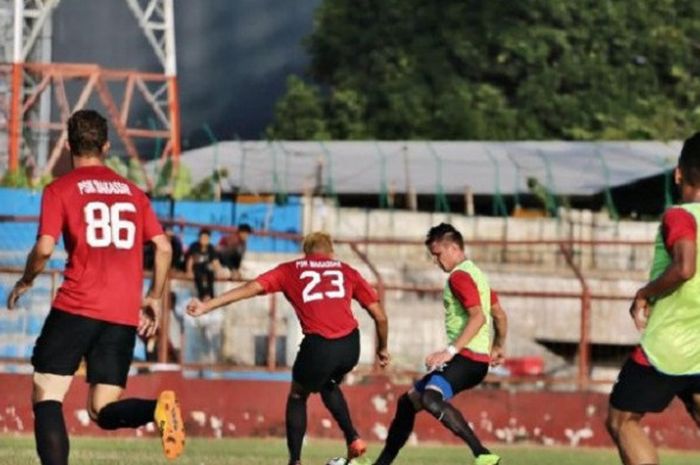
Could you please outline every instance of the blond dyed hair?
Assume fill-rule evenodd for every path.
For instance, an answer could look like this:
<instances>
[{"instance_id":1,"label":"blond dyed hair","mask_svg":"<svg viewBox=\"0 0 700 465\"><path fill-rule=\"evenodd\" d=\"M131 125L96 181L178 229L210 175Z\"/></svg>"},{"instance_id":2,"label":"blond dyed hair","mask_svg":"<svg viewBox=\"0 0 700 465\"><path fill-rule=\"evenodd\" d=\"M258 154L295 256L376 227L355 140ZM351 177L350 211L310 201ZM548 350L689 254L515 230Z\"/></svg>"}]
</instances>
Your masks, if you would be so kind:
<instances>
[{"instance_id":1,"label":"blond dyed hair","mask_svg":"<svg viewBox=\"0 0 700 465\"><path fill-rule=\"evenodd\" d=\"M320 231L313 232L304 237L303 242L303 252L307 255L315 253L320 253L329 254L333 253L333 242L330 234Z\"/></svg>"}]
</instances>

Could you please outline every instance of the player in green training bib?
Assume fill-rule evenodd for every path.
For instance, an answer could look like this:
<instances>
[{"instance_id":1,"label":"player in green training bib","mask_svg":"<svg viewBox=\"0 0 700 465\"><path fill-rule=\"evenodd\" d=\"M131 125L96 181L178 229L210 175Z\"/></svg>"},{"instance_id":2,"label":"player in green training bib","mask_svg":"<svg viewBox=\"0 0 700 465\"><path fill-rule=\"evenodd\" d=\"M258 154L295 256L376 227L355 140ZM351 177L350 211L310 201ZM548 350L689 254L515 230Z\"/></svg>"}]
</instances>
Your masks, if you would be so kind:
<instances>
[{"instance_id":1,"label":"player in green training bib","mask_svg":"<svg viewBox=\"0 0 700 465\"><path fill-rule=\"evenodd\" d=\"M642 429L640 421L647 412L662 412L676 396L684 403L692 418L700 425L700 294L700 274L695 272L698 259L698 225L700 217L700 133L696 133L684 143L675 173L675 180L680 190L682 205L669 209L664 213L656 240L655 250L649 282L637 292L630 310L635 325L642 333L641 342L624 365L611 394L607 426L625 465L655 465L660 462L655 447Z\"/></svg>"},{"instance_id":2,"label":"player in green training bib","mask_svg":"<svg viewBox=\"0 0 700 465\"><path fill-rule=\"evenodd\" d=\"M388 465L392 463L412 432L417 412L424 409L467 444L475 457L474 465L497 465L500 461L500 457L490 452L480 441L459 410L449 403L450 399L460 392L474 387L480 383L487 374L489 363L500 363L503 358L507 319L484 274L474 263L466 259L462 234L451 225L443 223L430 229L425 243L437 265L449 275L443 294L445 326L448 343L447 347L428 356L425 361L430 372L415 384L413 388L399 398L395 415L390 426L385 446L374 465ZM494 341L490 339L489 327L494 322Z\"/></svg>"}]
</instances>

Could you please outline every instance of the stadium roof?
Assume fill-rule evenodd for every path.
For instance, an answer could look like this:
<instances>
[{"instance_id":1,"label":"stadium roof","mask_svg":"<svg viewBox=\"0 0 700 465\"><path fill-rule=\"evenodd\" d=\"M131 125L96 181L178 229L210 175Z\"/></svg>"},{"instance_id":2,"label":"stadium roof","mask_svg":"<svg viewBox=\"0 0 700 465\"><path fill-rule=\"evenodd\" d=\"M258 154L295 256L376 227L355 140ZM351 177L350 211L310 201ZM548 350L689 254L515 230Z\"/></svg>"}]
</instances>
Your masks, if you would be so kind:
<instances>
[{"instance_id":1,"label":"stadium roof","mask_svg":"<svg viewBox=\"0 0 700 465\"><path fill-rule=\"evenodd\" d=\"M681 142L538 142L438 142L412 141L408 142L338 141L320 143L305 141L248 141L242 142L230 141L188 151L180 159L191 171L195 183L210 175L216 166L227 169L230 188L239 187L242 192L261 193L301 193L309 189L322 189L340 194L373 194L389 188L404 193L409 185L419 194L433 194L441 190L447 194L464 194L467 185L477 194L528 192L527 179L533 177L556 194L571 195L592 195L605 189L662 173L674 167L681 147Z\"/></svg>"}]
</instances>

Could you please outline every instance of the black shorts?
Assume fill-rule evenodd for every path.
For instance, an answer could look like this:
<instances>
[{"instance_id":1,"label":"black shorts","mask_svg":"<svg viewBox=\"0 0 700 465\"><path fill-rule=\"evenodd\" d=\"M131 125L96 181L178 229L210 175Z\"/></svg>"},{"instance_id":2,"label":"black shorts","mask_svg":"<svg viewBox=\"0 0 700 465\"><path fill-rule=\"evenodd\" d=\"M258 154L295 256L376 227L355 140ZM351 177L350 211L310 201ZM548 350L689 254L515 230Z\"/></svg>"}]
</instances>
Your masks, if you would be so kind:
<instances>
[{"instance_id":1,"label":"black shorts","mask_svg":"<svg viewBox=\"0 0 700 465\"><path fill-rule=\"evenodd\" d=\"M292 371L293 381L299 384L309 392L319 392L323 386L330 382L341 383L344 376L354 368L358 362L360 353L359 331L355 329L349 335L336 339L329 339L314 334L306 335L301 344Z\"/></svg>"},{"instance_id":2,"label":"black shorts","mask_svg":"<svg viewBox=\"0 0 700 465\"><path fill-rule=\"evenodd\" d=\"M108 322L73 314L53 308L46 319L33 351L32 364L36 372L60 375L73 375L79 367L81 359L85 356L87 368L87 381L91 384L107 384L125 387L129 369L133 356L136 332L136 327Z\"/></svg>"},{"instance_id":3,"label":"black shorts","mask_svg":"<svg viewBox=\"0 0 700 465\"><path fill-rule=\"evenodd\" d=\"M414 384L414 388L421 393L428 387L438 390L442 393L445 400L449 400L460 392L474 387L482 382L488 371L489 363L476 361L458 354L441 368L430 372Z\"/></svg>"},{"instance_id":4,"label":"black shorts","mask_svg":"<svg viewBox=\"0 0 700 465\"><path fill-rule=\"evenodd\" d=\"M664 410L677 395L690 412L693 408L693 394L700 394L700 375L684 376L677 376L661 373L653 367L642 365L628 358L619 374L610 396L609 402L612 407L618 410L637 413L660 412Z\"/></svg>"}]
</instances>

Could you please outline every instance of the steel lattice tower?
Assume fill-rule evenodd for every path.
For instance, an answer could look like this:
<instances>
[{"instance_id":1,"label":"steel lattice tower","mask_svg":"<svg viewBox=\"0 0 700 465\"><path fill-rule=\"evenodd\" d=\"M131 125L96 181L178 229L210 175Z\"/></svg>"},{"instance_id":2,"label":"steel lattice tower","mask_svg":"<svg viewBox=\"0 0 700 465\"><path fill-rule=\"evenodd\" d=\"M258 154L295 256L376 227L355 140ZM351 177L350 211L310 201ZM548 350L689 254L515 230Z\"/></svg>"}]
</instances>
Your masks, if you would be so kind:
<instances>
[{"instance_id":1,"label":"steel lattice tower","mask_svg":"<svg viewBox=\"0 0 700 465\"><path fill-rule=\"evenodd\" d=\"M107 69L94 64L68 64L51 62L52 15L62 0L0 0L0 147L8 149L5 157L7 170L11 173L20 169L20 159L33 159L37 167L35 177L50 173L61 154L66 137L65 122L71 113L84 107L90 97L96 95L128 154L140 163L141 159L134 140L140 138L161 138L167 140L161 157L172 156L176 167L180 151L180 119L177 77L173 0L124 0L124 6L132 12L145 38L151 46L162 67L163 73L145 73L131 70ZM140 94L158 127L140 128L130 126L129 112L135 94ZM69 101L65 88L67 80L77 82L82 86L77 99ZM112 91L117 85L120 91L121 101L117 102ZM152 188L152 181L144 170L147 188ZM59 115L59 120L52 120L52 114Z\"/></svg>"}]
</instances>

